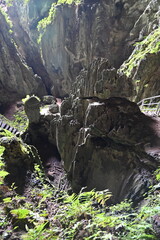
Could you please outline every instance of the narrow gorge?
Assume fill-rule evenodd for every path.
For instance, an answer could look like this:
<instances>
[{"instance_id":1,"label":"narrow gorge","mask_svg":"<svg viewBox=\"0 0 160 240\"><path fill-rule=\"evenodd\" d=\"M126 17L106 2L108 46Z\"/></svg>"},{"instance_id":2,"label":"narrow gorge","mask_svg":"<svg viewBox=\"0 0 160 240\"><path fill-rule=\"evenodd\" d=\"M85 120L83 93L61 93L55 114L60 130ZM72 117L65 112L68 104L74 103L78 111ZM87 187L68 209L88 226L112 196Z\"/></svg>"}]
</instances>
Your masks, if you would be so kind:
<instances>
[{"instance_id":1,"label":"narrow gorge","mask_svg":"<svg viewBox=\"0 0 160 240\"><path fill-rule=\"evenodd\" d=\"M160 0L69 0L0 0L0 141L1 166L0 177L0 210L4 219L0 225L0 232L3 239L52 239L66 240L73 239L109 239L113 240L134 239L160 239L160 217L159 213L160 195L160 79ZM62 201L72 206L74 202L79 201L77 206L81 211L70 216L73 209L63 206ZM84 213L81 207L88 199L90 195L92 212L88 208ZM143 217L143 207L153 209ZM66 219L59 212L62 207ZM25 213L21 218L20 210ZM99 214L104 214L100 221ZM141 226L137 223L140 218ZM135 228L139 228L138 235Z\"/></svg>"}]
</instances>

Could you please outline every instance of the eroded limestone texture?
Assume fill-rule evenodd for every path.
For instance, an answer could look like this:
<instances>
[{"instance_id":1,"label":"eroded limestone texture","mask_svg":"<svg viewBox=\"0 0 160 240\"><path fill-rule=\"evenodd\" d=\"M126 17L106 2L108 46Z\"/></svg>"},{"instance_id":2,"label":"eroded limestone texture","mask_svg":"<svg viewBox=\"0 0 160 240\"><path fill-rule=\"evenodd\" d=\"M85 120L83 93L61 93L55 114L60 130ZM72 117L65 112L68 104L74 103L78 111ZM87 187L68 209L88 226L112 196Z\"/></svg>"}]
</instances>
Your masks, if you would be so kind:
<instances>
[{"instance_id":1,"label":"eroded limestone texture","mask_svg":"<svg viewBox=\"0 0 160 240\"><path fill-rule=\"evenodd\" d=\"M64 4L56 6L56 14L54 20L46 27L45 32L41 28L42 38L39 46L37 46L37 40L38 36L37 27L39 21L47 16L50 8L53 1L49 0L43 1L35 1L31 0L28 4L19 3L19 0L17 0L13 9L9 11L14 23L15 38L21 51L27 62L42 78L45 82L51 88L51 92L59 96L65 96L69 94L73 84L78 76L80 79L82 74L88 71L96 58L101 58L108 59L111 65L117 69L130 55L135 47L134 44L141 40L155 29L159 27L159 0L114 0L108 1L104 0L84 1L80 4L72 4L70 5ZM149 74L147 79L152 87L152 94L157 95L157 85L151 76L154 74L155 67L149 69ZM142 89L148 93L147 88L143 87L146 83L142 79L139 96L141 97L146 95L141 93ZM20 20L19 25L15 22L14 15L15 11ZM25 34L24 40L21 34L22 30ZM101 88L102 84L100 82L97 88ZM146 64L144 69L148 68L148 64ZM36 60L38 63L39 68L36 65ZM42 65L45 65L45 72ZM25 45L29 43L29 48ZM135 81L142 78L137 79L135 75ZM38 59L41 55L42 60ZM47 81L47 75L49 79Z\"/></svg>"},{"instance_id":2,"label":"eroded limestone texture","mask_svg":"<svg viewBox=\"0 0 160 240\"><path fill-rule=\"evenodd\" d=\"M78 76L72 88L72 93L76 96L81 97L92 96L96 96L101 98L118 97L130 97L134 95L134 89L133 84L131 79L126 77L124 74L117 73L117 71L114 67L110 65L107 59L101 58L96 58L92 63L87 70L83 69Z\"/></svg>"},{"instance_id":3,"label":"eroded limestone texture","mask_svg":"<svg viewBox=\"0 0 160 240\"><path fill-rule=\"evenodd\" d=\"M46 90L41 78L34 74L31 68L29 68L20 56L15 44L12 38L12 36L9 32L10 28L6 22L5 18L0 12L0 20L1 24L0 31L0 83L0 104L8 104L18 99L20 99L24 97L28 94L36 94L39 96L41 96L46 93Z\"/></svg>"},{"instance_id":4,"label":"eroded limestone texture","mask_svg":"<svg viewBox=\"0 0 160 240\"><path fill-rule=\"evenodd\" d=\"M112 201L116 202L126 198L130 198L136 201L140 200L143 194L152 182L147 181L151 178L151 174L157 165L156 159L146 153L145 146L150 145L160 146L160 134L153 129L159 123L155 120L150 118L141 113L138 107L135 103L131 102L124 98L116 97L107 99L90 98L88 99L71 98L62 103L62 107L67 106L66 111L61 111L61 116L57 122L56 135L57 146L59 151L72 186L73 190L77 192L86 185L89 190L94 188L101 190L107 188L113 193ZM55 132L55 124L51 121L51 133ZM53 131L52 124L53 123Z\"/></svg>"},{"instance_id":5,"label":"eroded limestone texture","mask_svg":"<svg viewBox=\"0 0 160 240\"><path fill-rule=\"evenodd\" d=\"M70 181L72 188L74 192L79 192L83 186L90 190L94 188L101 190L108 188L113 193L112 202L118 202L127 198L131 199L137 202L143 197L143 195L153 183L152 174L158 165L160 152L159 150L160 142L159 121L155 118L148 117L142 113L136 103L130 101L125 98L121 97L100 98L96 96L77 97L71 96L63 100L60 106L60 113L52 114L51 112L47 114L41 115L37 124L30 124L24 138L27 142L27 135L29 138L29 144L35 145L41 152L42 156L46 157L48 153L47 146L54 146L52 150L57 149L58 158L62 160L64 168Z\"/></svg>"}]
</instances>

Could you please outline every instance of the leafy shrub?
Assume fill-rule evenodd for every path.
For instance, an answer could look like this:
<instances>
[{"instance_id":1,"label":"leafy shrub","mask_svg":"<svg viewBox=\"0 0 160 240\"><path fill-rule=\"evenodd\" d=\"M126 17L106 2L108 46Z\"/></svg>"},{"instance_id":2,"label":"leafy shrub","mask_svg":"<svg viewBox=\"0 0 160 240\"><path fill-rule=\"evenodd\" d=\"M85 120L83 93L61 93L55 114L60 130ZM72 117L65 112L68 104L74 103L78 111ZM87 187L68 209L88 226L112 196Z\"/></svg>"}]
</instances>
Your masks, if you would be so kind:
<instances>
[{"instance_id":1,"label":"leafy shrub","mask_svg":"<svg viewBox=\"0 0 160 240\"><path fill-rule=\"evenodd\" d=\"M23 209L19 208L17 209L11 210L10 212L13 216L17 216L15 217L19 219L24 219L28 217L30 215L30 211L27 209Z\"/></svg>"}]
</instances>

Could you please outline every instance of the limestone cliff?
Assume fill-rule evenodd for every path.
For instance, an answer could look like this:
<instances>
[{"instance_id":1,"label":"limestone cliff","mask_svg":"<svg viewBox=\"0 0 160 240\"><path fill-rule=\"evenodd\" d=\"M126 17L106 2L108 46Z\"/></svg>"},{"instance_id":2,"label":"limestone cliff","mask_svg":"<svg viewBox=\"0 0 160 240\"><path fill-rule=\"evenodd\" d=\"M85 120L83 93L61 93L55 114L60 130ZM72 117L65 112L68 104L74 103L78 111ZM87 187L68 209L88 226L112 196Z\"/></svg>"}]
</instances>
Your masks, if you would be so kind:
<instances>
[{"instance_id":1,"label":"limestone cliff","mask_svg":"<svg viewBox=\"0 0 160 240\"><path fill-rule=\"evenodd\" d=\"M52 88L52 93L63 96L69 93L77 77L82 69L87 70L96 58L101 58L108 59L110 64L118 70L121 65L130 55L134 49L134 43L141 40L146 36L159 27L159 0L147 0L143 1L139 0L112 0L108 1L104 0L85 1L81 1L81 4L62 4L56 6L56 12L49 24L46 25L45 32L42 28L40 33L37 32L37 27L40 20L48 16L52 3L57 1L48 0L44 2L30 0L28 4L21 3L19 8L19 1L15 1L14 12L17 11L22 29L26 32L30 40L36 44L37 39L39 34L42 33L41 40L39 47L39 51L43 60L43 63L51 80L50 85ZM149 68L149 73L146 81L143 80L143 77L139 77L138 63L135 70L136 74L132 74L133 84L139 95L138 100L146 96L159 94L158 90L157 79L152 77L155 72L159 73L158 66L151 68L147 63L143 65L145 70ZM19 40L19 44L22 48L25 55L27 51L33 52L28 49ZM147 81L148 87L153 87L151 92L145 87ZM152 57L153 65L155 66L155 61L159 62ZM33 59L32 52L29 57ZM137 81L140 82L137 88ZM85 81L89 81L87 77ZM147 93L142 94L143 91Z\"/></svg>"},{"instance_id":2,"label":"limestone cliff","mask_svg":"<svg viewBox=\"0 0 160 240\"><path fill-rule=\"evenodd\" d=\"M0 96L1 94L0 100L0 104L2 105L10 103L18 99L24 98L26 94L36 94L40 96L44 95L46 92L46 90L41 78L34 74L31 68L28 67L21 57L18 51L15 43L10 32L9 33L10 28L5 19L4 15L0 12L0 20L1 24L0 31L0 70Z\"/></svg>"},{"instance_id":3,"label":"limestone cliff","mask_svg":"<svg viewBox=\"0 0 160 240\"><path fill-rule=\"evenodd\" d=\"M24 1L17 1L19 2L14 1L10 8L8 8L8 13L13 25L12 30L13 28L13 33L15 41L17 45L17 48L21 55L25 60L27 64L32 70L34 73L41 77L42 81L45 86L48 93L49 95L51 92L51 87L52 87L50 78L44 66L41 58L40 53L37 48L37 44L35 40L37 35L35 31L33 32L31 31L33 28L34 23L32 21L32 11L30 14L30 9L27 11L26 7L29 6L24 3ZM36 16L34 16L34 21L37 21ZM32 10L34 13L34 6ZM41 17L40 15L38 19L42 18ZM38 13L40 12L37 9Z\"/></svg>"},{"instance_id":4,"label":"limestone cliff","mask_svg":"<svg viewBox=\"0 0 160 240\"><path fill-rule=\"evenodd\" d=\"M160 0L155 1L151 0L149 3L143 13L138 19L135 24L131 32L131 40L138 33L138 41L131 55L127 61L122 65L121 69L125 69L125 71L133 80L137 89L137 93L136 100L139 101L144 98L160 94L160 77L159 79L160 73L160 35Z\"/></svg>"}]
</instances>

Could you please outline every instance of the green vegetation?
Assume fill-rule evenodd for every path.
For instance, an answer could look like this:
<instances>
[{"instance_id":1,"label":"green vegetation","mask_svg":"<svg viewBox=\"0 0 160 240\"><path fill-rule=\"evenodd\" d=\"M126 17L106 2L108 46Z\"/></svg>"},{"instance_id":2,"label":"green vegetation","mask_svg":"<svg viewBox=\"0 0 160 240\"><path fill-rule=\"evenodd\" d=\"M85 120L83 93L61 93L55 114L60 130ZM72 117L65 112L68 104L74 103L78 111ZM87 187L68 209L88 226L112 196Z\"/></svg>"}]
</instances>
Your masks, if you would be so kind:
<instances>
[{"instance_id":1,"label":"green vegetation","mask_svg":"<svg viewBox=\"0 0 160 240\"><path fill-rule=\"evenodd\" d=\"M0 118L6 123L12 127L17 129L20 132L24 132L28 125L28 119L26 115L24 110L20 110L16 112L13 116L14 120L12 121L6 118L2 115L0 115ZM9 131L5 129L3 129L3 132L0 132L1 137L2 135L10 137L14 136L12 135L14 134Z\"/></svg>"},{"instance_id":2,"label":"green vegetation","mask_svg":"<svg viewBox=\"0 0 160 240\"><path fill-rule=\"evenodd\" d=\"M26 115L24 110L20 111L19 111L14 114L14 121L12 122L11 123L12 126L16 128L19 132L23 131L27 128L28 124L28 119Z\"/></svg>"},{"instance_id":3,"label":"green vegetation","mask_svg":"<svg viewBox=\"0 0 160 240\"><path fill-rule=\"evenodd\" d=\"M0 11L5 18L6 21L10 29L9 28L9 33L12 33L12 29L13 25L11 20L10 20L8 15L0 6Z\"/></svg>"},{"instance_id":4,"label":"green vegetation","mask_svg":"<svg viewBox=\"0 0 160 240\"><path fill-rule=\"evenodd\" d=\"M80 1L78 0L58 0L58 2L56 3L52 3L52 4L47 17L42 19L42 20L39 21L37 27L38 31L44 30L45 28L53 22L55 16L56 10L56 6L62 4L69 4L76 3L80 3Z\"/></svg>"},{"instance_id":5,"label":"green vegetation","mask_svg":"<svg viewBox=\"0 0 160 240\"><path fill-rule=\"evenodd\" d=\"M144 40L138 43L136 43L136 48L135 50L129 59L124 63L122 68L120 69L125 72L127 76L131 76L129 75L131 74L133 69L137 66L140 60L144 59L147 54L151 54L158 53L160 50L160 27L150 33Z\"/></svg>"},{"instance_id":6,"label":"green vegetation","mask_svg":"<svg viewBox=\"0 0 160 240\"><path fill-rule=\"evenodd\" d=\"M13 5L13 1L15 0L5 0L6 5L8 6L12 6ZM26 5L30 0L18 0L21 1L23 4L23 1Z\"/></svg>"},{"instance_id":7,"label":"green vegetation","mask_svg":"<svg viewBox=\"0 0 160 240\"><path fill-rule=\"evenodd\" d=\"M26 4L29 3L30 0L23 0Z\"/></svg>"},{"instance_id":8,"label":"green vegetation","mask_svg":"<svg viewBox=\"0 0 160 240\"><path fill-rule=\"evenodd\" d=\"M7 6L12 6L13 2L13 0L5 0Z\"/></svg>"},{"instance_id":9,"label":"green vegetation","mask_svg":"<svg viewBox=\"0 0 160 240\"><path fill-rule=\"evenodd\" d=\"M24 209L18 208L19 209L14 209L9 212L14 216L19 219L25 219L30 215L30 211L28 209Z\"/></svg>"},{"instance_id":10,"label":"green vegetation","mask_svg":"<svg viewBox=\"0 0 160 240\"><path fill-rule=\"evenodd\" d=\"M52 185L49 180L46 179L42 166L35 163L31 183L27 186L23 195L18 195L15 190L14 182L10 188L6 185L4 180L8 173L5 169L5 165L3 155L5 148L0 146L0 226L2 230L2 239L11 236L16 239L33 240L60 240L64 239L73 240L83 239L88 240L99 240L104 239L109 240L121 240L142 239L157 240L160 238L154 228L154 218L160 214L160 168L157 169L154 174L155 178L155 185L151 187L149 193L145 197L140 206L133 207L133 202L126 200L116 205L108 206L108 200L112 199L112 195L108 190L98 191L93 190L85 193L85 188L78 194L74 194L69 195L66 190L62 190Z\"/></svg>"},{"instance_id":11,"label":"green vegetation","mask_svg":"<svg viewBox=\"0 0 160 240\"><path fill-rule=\"evenodd\" d=\"M21 239L28 240L57 240L66 239L70 240L75 239L96 240L107 239L105 240L114 239L127 240L136 239L144 239L157 240L160 238L157 237L153 228L153 219L160 211L160 194L159 190L160 184L160 167L155 173L157 181L156 185L153 186L141 207L133 208L132 202L126 200L118 204L112 206L108 206L107 201L111 198L111 194L108 190L100 191L93 190L89 192L83 192L83 188L79 195L75 194L69 195L66 191L58 189L55 187L50 185L44 177L41 167L36 164L34 174L35 178L40 182L33 188L29 186L25 196L18 196L12 189L8 190L11 192L10 197L5 197L5 194L1 196L0 212L2 213L3 219L1 226L4 230L3 235L12 233L15 238L17 233L21 233Z\"/></svg>"},{"instance_id":12,"label":"green vegetation","mask_svg":"<svg viewBox=\"0 0 160 240\"><path fill-rule=\"evenodd\" d=\"M56 4L54 3L53 2L49 11L48 17L44 18L40 21L38 23L37 27L38 31L39 31L46 28L49 24L51 24L54 19L56 10L55 8Z\"/></svg>"},{"instance_id":13,"label":"green vegetation","mask_svg":"<svg viewBox=\"0 0 160 240\"><path fill-rule=\"evenodd\" d=\"M3 130L0 130L0 137L4 137L2 136L7 137L13 137L13 133L5 129L1 129Z\"/></svg>"},{"instance_id":14,"label":"green vegetation","mask_svg":"<svg viewBox=\"0 0 160 240\"><path fill-rule=\"evenodd\" d=\"M63 4L70 4L74 3L77 4L81 2L81 0L58 0L57 3L52 3L52 4L47 17L44 18L38 22L37 28L40 33L38 40L37 40L39 44L41 41L41 39L45 30L47 26L51 24L54 20L56 12L56 6Z\"/></svg>"}]
</instances>

